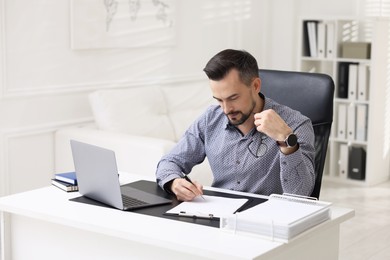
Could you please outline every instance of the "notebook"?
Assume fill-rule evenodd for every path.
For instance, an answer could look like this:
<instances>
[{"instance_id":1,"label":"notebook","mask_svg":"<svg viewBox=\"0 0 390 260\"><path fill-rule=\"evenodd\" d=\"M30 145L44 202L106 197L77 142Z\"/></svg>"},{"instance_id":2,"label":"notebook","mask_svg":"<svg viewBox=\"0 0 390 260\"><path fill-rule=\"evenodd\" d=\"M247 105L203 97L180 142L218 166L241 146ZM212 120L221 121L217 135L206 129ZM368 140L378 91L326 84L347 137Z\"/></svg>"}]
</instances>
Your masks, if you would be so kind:
<instances>
[{"instance_id":1,"label":"notebook","mask_svg":"<svg viewBox=\"0 0 390 260\"><path fill-rule=\"evenodd\" d=\"M133 188L127 185L120 186L116 160L114 151L82 142L71 140L70 142L79 189L79 193L86 197L108 205L121 210L130 210L159 205L168 204L172 202L171 200Z\"/></svg>"},{"instance_id":2,"label":"notebook","mask_svg":"<svg viewBox=\"0 0 390 260\"><path fill-rule=\"evenodd\" d=\"M286 195L272 194L267 201L235 215L227 217L221 220L220 227L226 230L241 231L259 235L265 237L284 242L287 242L304 231L325 221L330 219L330 202L316 201L292 195Z\"/></svg>"}]
</instances>

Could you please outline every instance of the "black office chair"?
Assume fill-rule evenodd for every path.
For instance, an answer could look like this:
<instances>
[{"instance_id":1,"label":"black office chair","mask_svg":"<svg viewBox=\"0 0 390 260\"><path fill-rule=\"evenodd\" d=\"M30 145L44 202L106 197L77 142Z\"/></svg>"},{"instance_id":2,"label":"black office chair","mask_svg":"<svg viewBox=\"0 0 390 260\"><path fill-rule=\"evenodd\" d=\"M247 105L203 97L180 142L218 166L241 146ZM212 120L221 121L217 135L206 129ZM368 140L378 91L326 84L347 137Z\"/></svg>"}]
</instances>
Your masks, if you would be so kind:
<instances>
[{"instance_id":1,"label":"black office chair","mask_svg":"<svg viewBox=\"0 0 390 260\"><path fill-rule=\"evenodd\" d=\"M328 146L328 142L331 129L333 114L334 83L331 77L325 74L298 72L267 70L259 70L259 74L262 81L261 91L265 96L270 98L281 104L288 106L293 109L299 111L304 115L311 119L313 125L315 136L315 167L316 179L314 188L311 196L319 198L326 155Z\"/></svg>"}]
</instances>

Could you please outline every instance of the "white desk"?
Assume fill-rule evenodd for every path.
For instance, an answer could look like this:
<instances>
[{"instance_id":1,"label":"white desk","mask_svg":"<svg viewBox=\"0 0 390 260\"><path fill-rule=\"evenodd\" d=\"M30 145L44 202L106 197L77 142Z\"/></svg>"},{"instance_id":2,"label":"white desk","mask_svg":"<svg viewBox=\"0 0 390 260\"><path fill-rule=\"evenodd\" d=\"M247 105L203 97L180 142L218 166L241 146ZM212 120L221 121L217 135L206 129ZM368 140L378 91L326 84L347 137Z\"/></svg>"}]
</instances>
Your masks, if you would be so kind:
<instances>
[{"instance_id":1,"label":"white desk","mask_svg":"<svg viewBox=\"0 0 390 260\"><path fill-rule=\"evenodd\" d=\"M339 227L341 223L354 216L354 210L332 207L332 219L305 232L286 244L250 236L229 234L216 228L149 216L107 208L88 205L67 200L80 195L76 193L67 193L53 186L0 198L1 224L1 260L36 259L185 259L302 259L338 259L339 237ZM126 182L140 179L135 175L127 175Z\"/></svg>"}]
</instances>

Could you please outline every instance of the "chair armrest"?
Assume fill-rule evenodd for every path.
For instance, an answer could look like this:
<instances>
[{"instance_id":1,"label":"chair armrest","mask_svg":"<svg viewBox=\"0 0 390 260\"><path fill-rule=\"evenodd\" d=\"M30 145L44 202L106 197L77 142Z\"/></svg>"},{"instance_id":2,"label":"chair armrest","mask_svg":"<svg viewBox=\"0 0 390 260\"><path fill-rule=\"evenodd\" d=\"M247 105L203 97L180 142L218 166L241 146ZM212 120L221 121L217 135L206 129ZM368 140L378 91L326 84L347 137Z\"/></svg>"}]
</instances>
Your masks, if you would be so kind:
<instances>
[{"instance_id":1,"label":"chair armrest","mask_svg":"<svg viewBox=\"0 0 390 260\"><path fill-rule=\"evenodd\" d=\"M119 171L141 174L154 178L157 164L163 155L173 148L175 142L169 140L110 132L96 129L89 127L72 127L58 130L55 134L55 168L56 172L74 171L74 167L70 145L70 140L72 139L92 144L110 149L115 152Z\"/></svg>"}]
</instances>

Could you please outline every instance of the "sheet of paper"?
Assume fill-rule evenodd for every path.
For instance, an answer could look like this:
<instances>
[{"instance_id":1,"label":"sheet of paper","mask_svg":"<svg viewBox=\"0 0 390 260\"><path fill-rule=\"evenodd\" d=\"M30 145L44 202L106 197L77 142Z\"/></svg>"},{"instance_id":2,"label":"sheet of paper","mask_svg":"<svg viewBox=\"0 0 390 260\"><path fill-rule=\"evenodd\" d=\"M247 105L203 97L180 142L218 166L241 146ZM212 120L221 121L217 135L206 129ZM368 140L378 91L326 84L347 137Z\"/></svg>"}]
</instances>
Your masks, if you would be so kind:
<instances>
[{"instance_id":1,"label":"sheet of paper","mask_svg":"<svg viewBox=\"0 0 390 260\"><path fill-rule=\"evenodd\" d=\"M171 214L175 214L184 213L193 215L198 216L203 216L211 214L216 217L226 216L232 214L243 205L248 201L248 199L240 198L241 199L235 198L230 198L213 196L204 195L202 196L206 199L204 200L199 196L192 201L187 202L183 202L177 206L166 212L166 213Z\"/></svg>"}]
</instances>

